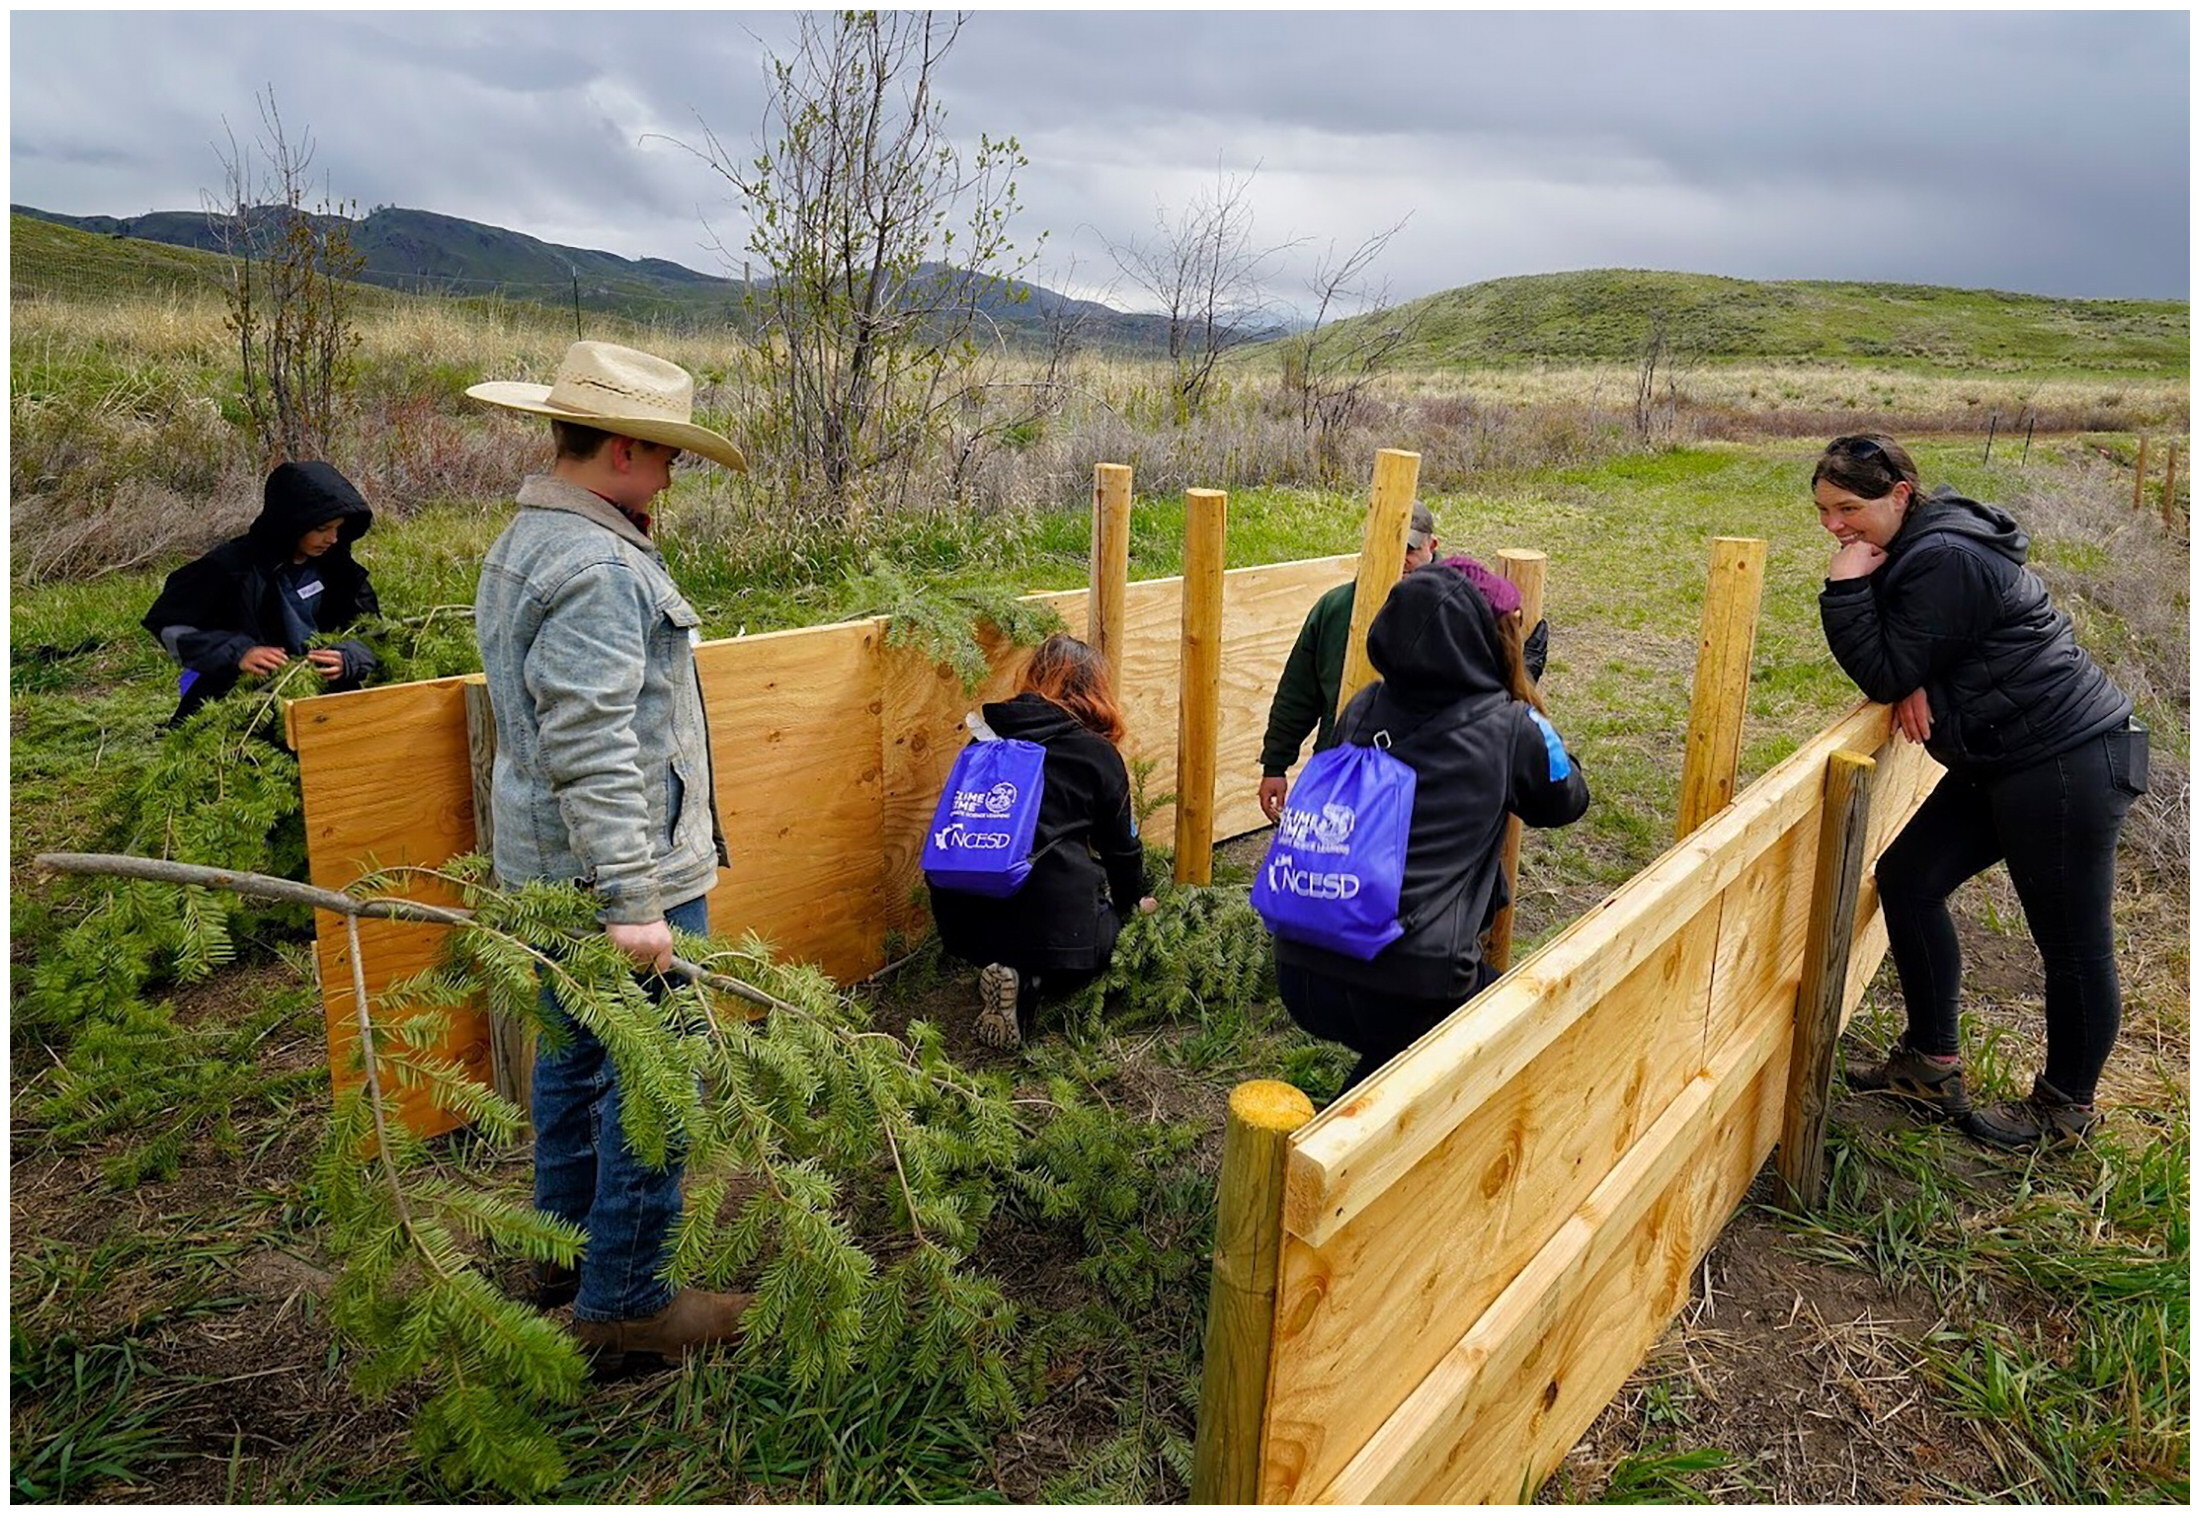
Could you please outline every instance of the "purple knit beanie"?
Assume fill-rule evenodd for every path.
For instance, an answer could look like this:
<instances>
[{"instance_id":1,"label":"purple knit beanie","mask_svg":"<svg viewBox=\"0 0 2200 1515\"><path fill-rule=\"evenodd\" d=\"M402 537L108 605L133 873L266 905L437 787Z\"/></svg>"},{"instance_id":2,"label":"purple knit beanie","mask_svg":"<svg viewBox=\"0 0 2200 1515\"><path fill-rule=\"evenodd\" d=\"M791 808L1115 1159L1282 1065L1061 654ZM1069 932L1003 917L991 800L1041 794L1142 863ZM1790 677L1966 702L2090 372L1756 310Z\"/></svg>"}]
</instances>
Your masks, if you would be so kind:
<instances>
[{"instance_id":1,"label":"purple knit beanie","mask_svg":"<svg viewBox=\"0 0 2200 1515\"><path fill-rule=\"evenodd\" d=\"M1459 555L1441 559L1442 565L1460 573L1479 590L1497 617L1501 619L1520 609L1522 602L1520 591L1512 582L1495 573L1471 556Z\"/></svg>"}]
</instances>

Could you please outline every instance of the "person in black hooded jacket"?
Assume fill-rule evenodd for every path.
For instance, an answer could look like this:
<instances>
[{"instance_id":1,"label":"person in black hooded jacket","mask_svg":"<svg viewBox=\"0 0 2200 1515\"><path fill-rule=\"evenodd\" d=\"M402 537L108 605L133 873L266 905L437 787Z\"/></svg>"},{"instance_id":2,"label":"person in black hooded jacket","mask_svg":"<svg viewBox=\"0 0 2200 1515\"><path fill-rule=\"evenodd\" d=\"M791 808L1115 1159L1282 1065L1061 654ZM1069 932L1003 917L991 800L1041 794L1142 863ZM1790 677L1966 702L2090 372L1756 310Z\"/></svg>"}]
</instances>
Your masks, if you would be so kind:
<instances>
[{"instance_id":1,"label":"person in black hooded jacket","mask_svg":"<svg viewBox=\"0 0 2200 1515\"><path fill-rule=\"evenodd\" d=\"M1501 856L1508 815L1542 829L1568 824L1584 814L1590 798L1582 772L1549 722L1521 655L1522 637L1500 631L1501 618L1516 632L1521 611L1518 589L1471 558L1452 557L1416 570L1399 580L1369 628L1368 655L1382 680L1356 694L1337 723L1342 743L1384 743L1417 777L1397 916L1405 932L1367 961L1278 936L1276 943L1279 990L1288 1013L1311 1035L1345 1044L1361 1056L1342 1087L1349 1090L1427 1032L1496 977L1482 958L1481 935L1503 890Z\"/></svg>"},{"instance_id":2,"label":"person in black hooded jacket","mask_svg":"<svg viewBox=\"0 0 2200 1515\"><path fill-rule=\"evenodd\" d=\"M2133 703L2077 645L2069 617L2053 608L2042 581L2025 566L2029 539L2007 512L1946 491L1923 494L1912 457L1889 437L1872 434L1837 438L1821 455L1811 481L1821 523L1838 541L1820 599L1822 623L1834 658L1868 698L1894 705L1894 725L1949 770L1878 862L1876 877L1907 1013L1907 1029L1884 1059L1847 1069L1852 1087L1904 1095L1995 1145L2017 1148L2078 1140L2095 1126L2094 1089L2118 1031L2121 1004L2110 917L2116 843L2126 812L2146 785L2147 733L2132 720ZM1964 1090L1957 1037L1961 953L1946 901L1956 887L1998 861L2006 861L2045 969L2046 1065L2029 1098L1974 1111Z\"/></svg>"},{"instance_id":3,"label":"person in black hooded jacket","mask_svg":"<svg viewBox=\"0 0 2200 1515\"><path fill-rule=\"evenodd\" d=\"M375 670L378 661L362 641L348 640L308 652L311 637L341 628L379 608L366 569L354 560L351 547L371 526L372 512L356 488L331 464L311 461L281 463L265 480L262 511L248 530L172 573L142 623L183 668L179 702L170 724L180 723L207 702L229 692L241 678L273 675L301 653L315 666L329 691L359 687Z\"/></svg>"},{"instance_id":4,"label":"person in black hooded jacket","mask_svg":"<svg viewBox=\"0 0 2200 1515\"><path fill-rule=\"evenodd\" d=\"M1121 923L1136 909L1152 911L1125 763L1117 746L1125 730L1107 679L1106 665L1089 644L1057 633L1035 650L1012 699L983 705L984 735L1036 743L1045 748L1044 784L1028 879L1014 895L996 899L927 884L934 918L945 951L981 966L976 1034L989 1046L1016 1046L1029 1031L1042 994L1057 999L1091 982L1111 961Z\"/></svg>"}]
</instances>

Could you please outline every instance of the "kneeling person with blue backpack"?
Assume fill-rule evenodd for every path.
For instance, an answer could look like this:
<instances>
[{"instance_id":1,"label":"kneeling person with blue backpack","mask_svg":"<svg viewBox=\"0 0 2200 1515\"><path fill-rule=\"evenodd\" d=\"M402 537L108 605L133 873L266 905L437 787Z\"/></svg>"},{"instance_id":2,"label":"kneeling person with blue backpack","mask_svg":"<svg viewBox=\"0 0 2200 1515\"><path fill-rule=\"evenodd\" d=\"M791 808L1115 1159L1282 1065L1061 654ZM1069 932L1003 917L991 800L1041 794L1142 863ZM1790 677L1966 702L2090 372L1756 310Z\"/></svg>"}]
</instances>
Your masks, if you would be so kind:
<instances>
[{"instance_id":1,"label":"kneeling person with blue backpack","mask_svg":"<svg viewBox=\"0 0 2200 1515\"><path fill-rule=\"evenodd\" d=\"M1358 693L1339 720L1340 743L1313 758L1290 795L1253 892L1253 905L1275 936L1280 995L1293 1020L1315 1037L1342 1043L1361 1055L1342 1088L1357 1085L1496 977L1482 958L1480 935L1505 900L1500 856L1508 815L1536 827L1564 826L1583 815L1590 797L1580 769L1547 719L1521 656L1519 590L1471 558L1453 557L1415 570L1400 580L1371 624L1367 652L1382 681Z\"/></svg>"},{"instance_id":2,"label":"kneeling person with blue backpack","mask_svg":"<svg viewBox=\"0 0 2200 1515\"><path fill-rule=\"evenodd\" d=\"M1124 729L1102 660L1090 646L1068 635L1055 635L1034 651L1011 700L986 704L943 789L922 858L935 923L946 952L980 966L976 1034L988 1046L1019 1046L1043 994L1057 999L1085 986L1107 968L1121 925L1135 909L1152 910L1125 764L1118 748Z\"/></svg>"}]
</instances>

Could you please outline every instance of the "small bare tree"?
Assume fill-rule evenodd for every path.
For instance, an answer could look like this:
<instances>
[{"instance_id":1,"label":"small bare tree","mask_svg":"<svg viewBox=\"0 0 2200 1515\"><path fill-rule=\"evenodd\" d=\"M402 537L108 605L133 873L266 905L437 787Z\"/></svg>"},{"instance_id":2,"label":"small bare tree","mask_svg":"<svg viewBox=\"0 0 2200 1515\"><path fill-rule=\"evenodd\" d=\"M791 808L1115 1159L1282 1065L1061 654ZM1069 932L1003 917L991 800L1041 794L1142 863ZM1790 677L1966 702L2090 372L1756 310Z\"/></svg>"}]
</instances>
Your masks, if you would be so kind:
<instances>
[{"instance_id":1,"label":"small bare tree","mask_svg":"<svg viewBox=\"0 0 2200 1515\"><path fill-rule=\"evenodd\" d=\"M850 521L875 494L902 501L951 414L970 403L970 370L985 332L980 320L1022 267L1006 227L1018 206L1013 174L1027 164L1015 140L983 137L969 157L946 134L933 76L959 34L963 19L926 12L803 13L794 54L770 60L772 89L756 155L738 161L706 127L700 155L738 194L749 216L746 252L768 277L750 288L757 338L749 351L764 406L750 422L764 466L777 467L792 504Z\"/></svg>"},{"instance_id":2,"label":"small bare tree","mask_svg":"<svg viewBox=\"0 0 2200 1515\"><path fill-rule=\"evenodd\" d=\"M1654 442L1658 428L1658 386L1662 377L1665 393L1664 417L1669 433L1676 426L1680 399L1679 378L1689 365L1686 353L1672 335L1672 314L1662 307L1652 312L1637 368L1634 419L1638 439L1646 445Z\"/></svg>"},{"instance_id":3,"label":"small bare tree","mask_svg":"<svg viewBox=\"0 0 2200 1515\"><path fill-rule=\"evenodd\" d=\"M1175 418L1181 425L1198 416L1210 399L1218 363L1230 349L1261 339L1276 322L1265 293L1267 280L1298 239L1266 247L1256 243L1250 188L1257 169L1240 177L1219 172L1213 190L1200 192L1171 222L1165 209L1157 209L1154 235L1150 240L1108 244L1109 253L1122 275L1158 305L1166 319Z\"/></svg>"},{"instance_id":4,"label":"small bare tree","mask_svg":"<svg viewBox=\"0 0 2200 1515\"><path fill-rule=\"evenodd\" d=\"M1300 426L1317 476L1333 479L1341 470L1343 440L1362 415L1372 387L1414 337L1413 327L1392 305L1388 283L1371 279L1373 266L1406 223L1405 219L1371 236L1341 258L1331 243L1307 286L1315 301L1312 324L1284 346L1284 387L1298 399ZM1357 318L1340 320L1346 306L1358 306Z\"/></svg>"},{"instance_id":5,"label":"small bare tree","mask_svg":"<svg viewBox=\"0 0 2200 1515\"><path fill-rule=\"evenodd\" d=\"M232 265L227 325L237 339L241 368L241 400L255 447L263 463L326 458L338 424L340 408L352 384L359 336L352 319L357 275L365 263L351 240L346 207L323 198L310 213L305 205L315 144L309 127L294 142L285 130L271 85L257 100L262 127L255 147L240 147L225 119L224 188L219 201L208 201L209 224Z\"/></svg>"}]
</instances>

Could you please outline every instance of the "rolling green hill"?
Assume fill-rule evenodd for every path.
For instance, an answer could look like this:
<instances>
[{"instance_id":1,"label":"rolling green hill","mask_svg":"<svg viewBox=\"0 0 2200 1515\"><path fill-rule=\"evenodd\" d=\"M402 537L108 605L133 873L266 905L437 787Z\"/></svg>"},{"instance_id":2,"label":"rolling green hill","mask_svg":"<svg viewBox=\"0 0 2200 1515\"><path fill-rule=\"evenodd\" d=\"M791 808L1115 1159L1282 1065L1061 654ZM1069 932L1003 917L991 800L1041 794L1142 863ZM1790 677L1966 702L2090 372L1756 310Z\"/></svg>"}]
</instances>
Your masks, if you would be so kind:
<instances>
[{"instance_id":1,"label":"rolling green hill","mask_svg":"<svg viewBox=\"0 0 2200 1515\"><path fill-rule=\"evenodd\" d=\"M1685 361L1830 363L1957 369L2062 369L2091 372L2184 373L2189 365L2189 302L2082 300L1923 285L1745 280L1708 275L1627 270L1595 270L1498 279L1430 295L1373 320L1412 319L1417 329L1404 361L1410 366L1475 367L1539 363L1633 363L1640 360L1656 319L1663 316L1670 347Z\"/></svg>"}]
</instances>

